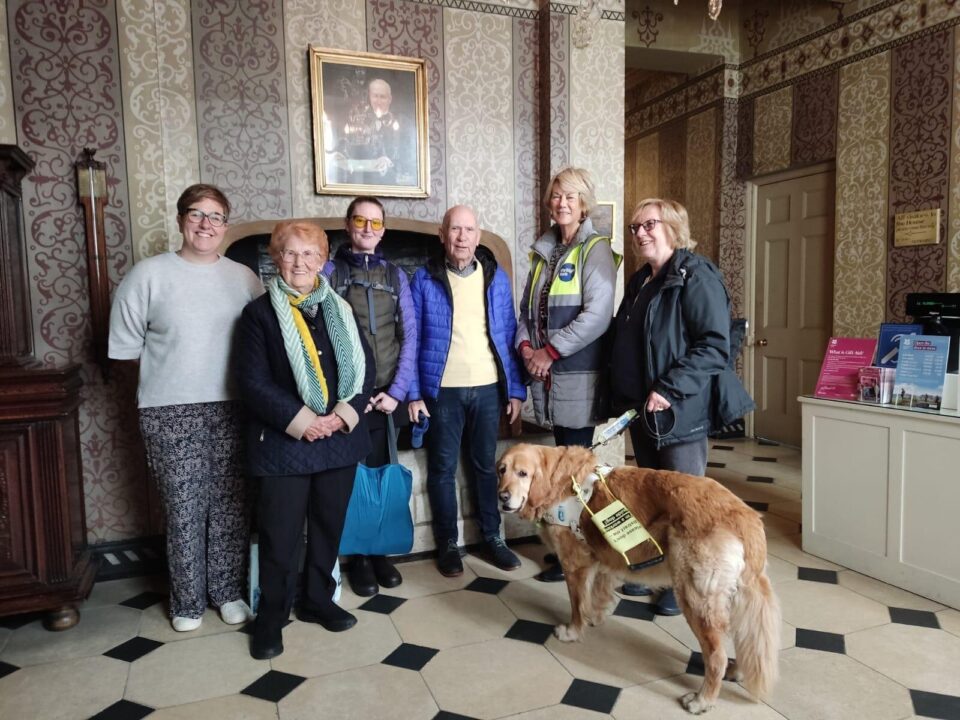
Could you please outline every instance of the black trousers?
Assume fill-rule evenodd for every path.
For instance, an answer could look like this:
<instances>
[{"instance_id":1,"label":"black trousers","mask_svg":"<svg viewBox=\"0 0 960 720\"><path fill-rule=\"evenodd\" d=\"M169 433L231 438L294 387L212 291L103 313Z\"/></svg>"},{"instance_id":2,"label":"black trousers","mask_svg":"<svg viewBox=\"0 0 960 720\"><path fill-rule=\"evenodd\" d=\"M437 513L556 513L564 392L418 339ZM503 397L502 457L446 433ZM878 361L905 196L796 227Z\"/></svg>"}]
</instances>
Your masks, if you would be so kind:
<instances>
[{"instance_id":1,"label":"black trousers","mask_svg":"<svg viewBox=\"0 0 960 720\"><path fill-rule=\"evenodd\" d=\"M258 619L267 624L280 626L289 616L296 588L299 550L305 518L307 525L307 545L302 596L304 604L321 610L331 605L336 584L331 573L337 557L347 509L357 468L353 465L307 475L262 477L258 511L259 523L259 560L261 596Z\"/></svg>"}]
</instances>

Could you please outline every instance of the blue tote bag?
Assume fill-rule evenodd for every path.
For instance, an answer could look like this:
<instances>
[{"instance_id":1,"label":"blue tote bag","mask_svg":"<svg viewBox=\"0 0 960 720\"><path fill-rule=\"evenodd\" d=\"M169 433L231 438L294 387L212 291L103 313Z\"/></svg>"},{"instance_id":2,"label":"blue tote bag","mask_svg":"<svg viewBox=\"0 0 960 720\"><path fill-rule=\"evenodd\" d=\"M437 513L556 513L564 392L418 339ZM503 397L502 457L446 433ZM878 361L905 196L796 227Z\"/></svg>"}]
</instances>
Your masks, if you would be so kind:
<instances>
[{"instance_id":1,"label":"blue tote bag","mask_svg":"<svg viewBox=\"0 0 960 720\"><path fill-rule=\"evenodd\" d=\"M387 414L387 430L390 464L372 468L359 463L353 490L349 503L339 550L341 555L389 555L410 553L413 543L413 523L409 507L412 488L412 472L398 462L395 431L392 415Z\"/></svg>"}]
</instances>

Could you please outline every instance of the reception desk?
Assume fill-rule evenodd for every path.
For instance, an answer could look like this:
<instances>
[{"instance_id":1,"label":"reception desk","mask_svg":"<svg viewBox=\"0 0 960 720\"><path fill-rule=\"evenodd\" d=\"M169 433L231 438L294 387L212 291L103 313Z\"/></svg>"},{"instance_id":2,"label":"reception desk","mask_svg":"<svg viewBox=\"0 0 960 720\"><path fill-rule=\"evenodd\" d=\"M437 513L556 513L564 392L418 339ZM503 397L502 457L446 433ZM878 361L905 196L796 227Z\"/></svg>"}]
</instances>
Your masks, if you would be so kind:
<instances>
[{"instance_id":1,"label":"reception desk","mask_svg":"<svg viewBox=\"0 0 960 720\"><path fill-rule=\"evenodd\" d=\"M912 411L887 406L801 397L803 428L802 542L804 551L960 610L960 414L956 411Z\"/></svg>"}]
</instances>

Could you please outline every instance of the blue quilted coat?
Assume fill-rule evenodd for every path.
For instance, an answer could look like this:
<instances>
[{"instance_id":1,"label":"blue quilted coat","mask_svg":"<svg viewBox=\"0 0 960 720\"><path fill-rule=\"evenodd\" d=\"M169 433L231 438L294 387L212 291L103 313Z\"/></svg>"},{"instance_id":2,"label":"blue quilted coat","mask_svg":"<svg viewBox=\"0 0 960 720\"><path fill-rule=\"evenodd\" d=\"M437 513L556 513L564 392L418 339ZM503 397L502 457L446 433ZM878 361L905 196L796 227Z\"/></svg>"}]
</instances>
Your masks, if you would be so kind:
<instances>
[{"instance_id":1,"label":"blue quilted coat","mask_svg":"<svg viewBox=\"0 0 960 720\"><path fill-rule=\"evenodd\" d=\"M435 399L438 395L451 341L452 329L452 294L443 256L431 260L414 275L411 286L420 342L418 370L409 389L407 399L411 401L427 398ZM522 380L513 344L516 327L516 319L509 278L498 266L491 251L479 245L475 253L484 275L488 338L497 361L498 383L505 405L508 398L526 399L526 388Z\"/></svg>"}]
</instances>

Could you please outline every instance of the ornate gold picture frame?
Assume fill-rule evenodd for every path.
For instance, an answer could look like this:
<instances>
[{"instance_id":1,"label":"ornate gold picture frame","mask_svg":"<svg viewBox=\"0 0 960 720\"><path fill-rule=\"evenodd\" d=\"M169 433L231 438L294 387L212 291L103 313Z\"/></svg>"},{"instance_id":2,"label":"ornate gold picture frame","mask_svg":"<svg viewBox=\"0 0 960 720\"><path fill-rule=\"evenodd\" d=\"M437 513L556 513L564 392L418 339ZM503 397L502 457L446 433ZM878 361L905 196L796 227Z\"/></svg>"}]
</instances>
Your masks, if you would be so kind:
<instances>
[{"instance_id":1,"label":"ornate gold picture frame","mask_svg":"<svg viewBox=\"0 0 960 720\"><path fill-rule=\"evenodd\" d=\"M366 195L405 197L429 197L429 156L426 70L425 60L371 53L353 53L310 46L309 54L315 161L316 191L321 194Z\"/></svg>"}]
</instances>

